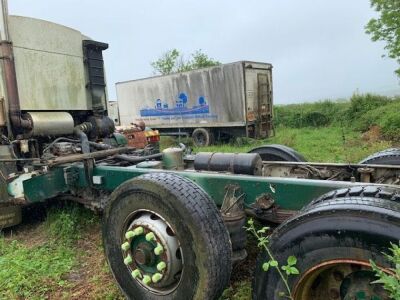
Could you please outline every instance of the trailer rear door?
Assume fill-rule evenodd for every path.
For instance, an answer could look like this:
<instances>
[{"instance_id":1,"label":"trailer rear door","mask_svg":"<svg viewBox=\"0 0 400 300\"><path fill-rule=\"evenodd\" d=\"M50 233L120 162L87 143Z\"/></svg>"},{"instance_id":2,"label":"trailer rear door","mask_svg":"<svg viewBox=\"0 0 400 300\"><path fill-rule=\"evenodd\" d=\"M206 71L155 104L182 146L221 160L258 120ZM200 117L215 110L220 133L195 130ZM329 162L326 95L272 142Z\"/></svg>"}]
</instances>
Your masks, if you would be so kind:
<instances>
[{"instance_id":1,"label":"trailer rear door","mask_svg":"<svg viewBox=\"0 0 400 300\"><path fill-rule=\"evenodd\" d=\"M247 114L247 118L250 137L261 138L265 138L272 135L273 131L273 108L272 85L272 66L269 64L246 62L244 64L246 91Z\"/></svg>"}]
</instances>

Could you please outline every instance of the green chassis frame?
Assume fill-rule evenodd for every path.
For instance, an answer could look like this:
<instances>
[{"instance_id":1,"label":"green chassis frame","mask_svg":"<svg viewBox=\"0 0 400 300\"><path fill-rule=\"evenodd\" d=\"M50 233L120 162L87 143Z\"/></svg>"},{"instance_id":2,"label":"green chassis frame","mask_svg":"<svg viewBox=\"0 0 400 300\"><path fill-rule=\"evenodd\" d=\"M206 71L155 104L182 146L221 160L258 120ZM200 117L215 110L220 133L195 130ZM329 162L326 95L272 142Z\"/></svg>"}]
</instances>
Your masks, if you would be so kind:
<instances>
[{"instance_id":1,"label":"green chassis frame","mask_svg":"<svg viewBox=\"0 0 400 300\"><path fill-rule=\"evenodd\" d=\"M40 202L67 192L73 188L91 188L111 192L124 182L138 176L149 173L172 173L190 179L202 188L218 206L222 205L228 186L236 186L243 196L245 206L249 207L260 199L265 198L272 202L282 210L299 210L314 199L332 190L353 186L374 185L369 183L320 180L254 176L191 170L177 171L131 167L97 166L87 161L83 163L77 163L73 165L52 167L48 172L30 179L23 182L25 196L29 203ZM375 184L381 186L383 184Z\"/></svg>"}]
</instances>

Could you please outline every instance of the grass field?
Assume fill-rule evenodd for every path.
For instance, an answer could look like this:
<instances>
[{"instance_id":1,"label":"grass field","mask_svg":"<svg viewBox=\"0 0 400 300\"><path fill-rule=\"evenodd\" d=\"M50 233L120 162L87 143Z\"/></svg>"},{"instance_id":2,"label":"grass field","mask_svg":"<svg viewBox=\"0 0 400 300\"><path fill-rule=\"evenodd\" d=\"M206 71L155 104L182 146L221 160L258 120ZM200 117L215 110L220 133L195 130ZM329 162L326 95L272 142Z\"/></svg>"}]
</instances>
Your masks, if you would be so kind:
<instances>
[{"instance_id":1,"label":"grass field","mask_svg":"<svg viewBox=\"0 0 400 300\"><path fill-rule=\"evenodd\" d=\"M293 148L305 156L308 161L327 162L357 162L372 153L391 147L393 142L381 140L372 134L363 134L348 128L333 127L307 128L298 129L281 127L276 130L276 136L268 139L259 141L255 140L240 140L226 144L216 145L208 147L193 149L196 152L200 151L233 152L246 152L255 147L265 144L282 144ZM173 141L167 140L163 145L170 145Z\"/></svg>"},{"instance_id":2,"label":"grass field","mask_svg":"<svg viewBox=\"0 0 400 300\"><path fill-rule=\"evenodd\" d=\"M25 213L29 216L23 224L10 230L3 231L0 237L0 299L123 299L115 284L106 264L103 253L100 230L100 218L89 211L75 205L65 205L57 204L50 207L35 207ZM362 135L347 128L330 127L296 129L292 128L278 128L276 136L264 141L239 141L226 145L218 145L200 150L204 151L245 152L256 146L268 143L280 143L294 148L304 155L309 161L342 162L356 162L374 152L393 146L391 142L378 140L374 135ZM221 299L250 300L252 268L257 251L253 243L249 243L249 258L234 269L231 285L225 292ZM169 145L173 141L165 139L163 145Z\"/></svg>"}]
</instances>

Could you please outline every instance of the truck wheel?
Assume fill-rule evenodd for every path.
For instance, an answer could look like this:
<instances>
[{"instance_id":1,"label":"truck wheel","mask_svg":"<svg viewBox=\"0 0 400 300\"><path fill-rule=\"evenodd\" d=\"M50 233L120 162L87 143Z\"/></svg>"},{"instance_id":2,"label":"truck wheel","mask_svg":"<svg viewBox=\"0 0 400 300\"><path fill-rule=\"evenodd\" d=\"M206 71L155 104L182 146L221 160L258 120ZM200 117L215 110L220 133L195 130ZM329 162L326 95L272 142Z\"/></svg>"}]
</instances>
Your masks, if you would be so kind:
<instances>
[{"instance_id":1,"label":"truck wheel","mask_svg":"<svg viewBox=\"0 0 400 300\"><path fill-rule=\"evenodd\" d=\"M192 138L195 146L200 147L204 147L212 145L214 142L214 137L213 133L209 130L204 128L197 128L193 131L192 136Z\"/></svg>"},{"instance_id":2,"label":"truck wheel","mask_svg":"<svg viewBox=\"0 0 400 300\"><path fill-rule=\"evenodd\" d=\"M220 295L229 281L231 269L231 246L228 232L216 207L205 192L190 180L171 174L155 173L140 176L124 183L113 192L110 203L105 211L103 229L103 240L106 256L116 281L127 298L140 300L149 299L215 299Z\"/></svg>"},{"instance_id":3,"label":"truck wheel","mask_svg":"<svg viewBox=\"0 0 400 300\"><path fill-rule=\"evenodd\" d=\"M400 165L400 149L398 148L391 148L373 154L360 161L359 164L369 164L388 165Z\"/></svg>"},{"instance_id":4,"label":"truck wheel","mask_svg":"<svg viewBox=\"0 0 400 300\"><path fill-rule=\"evenodd\" d=\"M270 248L281 265L286 264L286 259L293 254L297 259L297 265L300 275L295 276L291 275L288 282L294 300L357 299L378 299L385 300L390 298L381 285L370 283L376 279L370 265L370 258L386 270L391 266L382 252L387 252L391 242L399 243L400 237L400 194L395 190L367 186L343 189L328 193L315 201L296 216L281 225L272 235ZM268 259L266 254L262 253L258 260L253 283L253 299L282 299L278 294L286 291L284 284L275 268L265 272L261 268L262 263Z\"/></svg>"},{"instance_id":5,"label":"truck wheel","mask_svg":"<svg viewBox=\"0 0 400 300\"><path fill-rule=\"evenodd\" d=\"M299 162L305 162L306 160L300 153L293 149L289 147L283 145L277 144L273 144L269 145L265 145L251 149L248 153L259 153L263 161L278 161Z\"/></svg>"}]
</instances>

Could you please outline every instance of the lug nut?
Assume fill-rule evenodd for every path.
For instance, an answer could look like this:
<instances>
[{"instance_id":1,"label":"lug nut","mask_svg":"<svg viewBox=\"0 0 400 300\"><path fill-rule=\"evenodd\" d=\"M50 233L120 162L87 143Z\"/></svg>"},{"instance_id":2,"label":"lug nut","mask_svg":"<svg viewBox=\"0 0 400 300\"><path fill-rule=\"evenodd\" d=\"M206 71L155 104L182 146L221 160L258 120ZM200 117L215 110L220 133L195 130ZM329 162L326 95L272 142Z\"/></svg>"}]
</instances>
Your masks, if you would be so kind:
<instances>
[{"instance_id":1,"label":"lug nut","mask_svg":"<svg viewBox=\"0 0 400 300\"><path fill-rule=\"evenodd\" d=\"M157 270L161 272L162 271L166 268L166 263L162 261L163 262L158 263L157 266Z\"/></svg>"},{"instance_id":2,"label":"lug nut","mask_svg":"<svg viewBox=\"0 0 400 300\"><path fill-rule=\"evenodd\" d=\"M134 228L136 229L134 231L135 235L139 235L143 234L144 230L143 227L139 226L141 227Z\"/></svg>"},{"instance_id":3,"label":"lug nut","mask_svg":"<svg viewBox=\"0 0 400 300\"><path fill-rule=\"evenodd\" d=\"M126 239L130 239L136 236L143 234L144 230L143 227L138 227L136 228L132 231L130 231L126 232L125 237Z\"/></svg>"},{"instance_id":4,"label":"lug nut","mask_svg":"<svg viewBox=\"0 0 400 300\"><path fill-rule=\"evenodd\" d=\"M155 247L154 252L157 256L158 255L162 254L164 250L162 245L158 243L156 249Z\"/></svg>"},{"instance_id":5,"label":"lug nut","mask_svg":"<svg viewBox=\"0 0 400 300\"><path fill-rule=\"evenodd\" d=\"M125 242L121 247L123 251L126 251L130 249L130 243L129 242Z\"/></svg>"},{"instance_id":6,"label":"lug nut","mask_svg":"<svg viewBox=\"0 0 400 300\"><path fill-rule=\"evenodd\" d=\"M153 240L155 240L155 234L152 232L148 232L150 233L147 233L145 237L148 242L149 240L149 242Z\"/></svg>"},{"instance_id":7,"label":"lug nut","mask_svg":"<svg viewBox=\"0 0 400 300\"><path fill-rule=\"evenodd\" d=\"M131 264L133 261L131 256L129 254L124 260L124 264L127 265Z\"/></svg>"},{"instance_id":8,"label":"lug nut","mask_svg":"<svg viewBox=\"0 0 400 300\"><path fill-rule=\"evenodd\" d=\"M142 276L142 275L139 269L135 269L131 274L134 279L135 277L135 279L139 277L140 279Z\"/></svg>"},{"instance_id":9,"label":"lug nut","mask_svg":"<svg viewBox=\"0 0 400 300\"><path fill-rule=\"evenodd\" d=\"M134 231L128 231L127 233L126 231L125 237L126 239L130 239L134 237L135 235Z\"/></svg>"},{"instance_id":10,"label":"lug nut","mask_svg":"<svg viewBox=\"0 0 400 300\"><path fill-rule=\"evenodd\" d=\"M152 282L155 283L159 282L162 278L162 274L158 273L155 273L152 277Z\"/></svg>"},{"instance_id":11,"label":"lug nut","mask_svg":"<svg viewBox=\"0 0 400 300\"><path fill-rule=\"evenodd\" d=\"M150 276L149 275L145 275L144 274L143 279L142 281L144 285L148 285L150 284L152 280Z\"/></svg>"}]
</instances>

